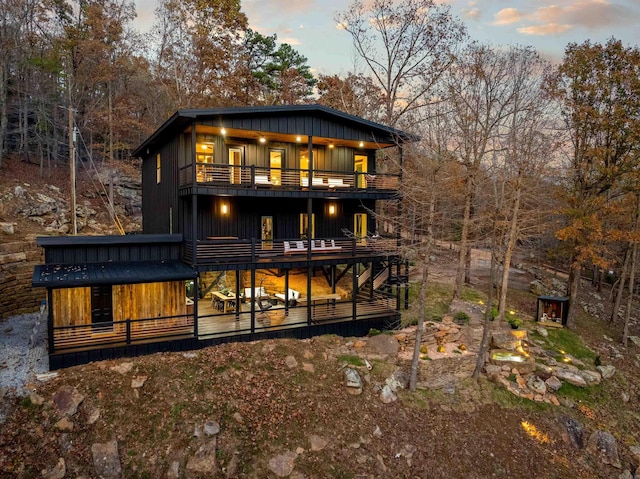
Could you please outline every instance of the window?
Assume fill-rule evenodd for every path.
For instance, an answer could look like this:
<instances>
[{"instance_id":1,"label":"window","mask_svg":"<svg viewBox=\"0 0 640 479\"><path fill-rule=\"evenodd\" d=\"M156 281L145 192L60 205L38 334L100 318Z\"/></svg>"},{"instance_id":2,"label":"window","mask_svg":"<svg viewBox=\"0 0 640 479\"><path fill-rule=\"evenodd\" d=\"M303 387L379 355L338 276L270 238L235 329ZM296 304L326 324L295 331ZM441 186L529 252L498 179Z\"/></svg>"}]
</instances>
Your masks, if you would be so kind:
<instances>
[{"instance_id":1,"label":"window","mask_svg":"<svg viewBox=\"0 0 640 479\"><path fill-rule=\"evenodd\" d=\"M315 214L311 214L311 225L309 225L308 215L304 213L300 213L300 239L315 239Z\"/></svg>"},{"instance_id":2,"label":"window","mask_svg":"<svg viewBox=\"0 0 640 479\"><path fill-rule=\"evenodd\" d=\"M270 172L270 180L273 185L281 185L281 178L282 180L281 172L283 161L283 150L269 150Z\"/></svg>"},{"instance_id":3,"label":"window","mask_svg":"<svg viewBox=\"0 0 640 479\"><path fill-rule=\"evenodd\" d=\"M242 148L236 147L232 147L228 149L229 155L230 177L230 182L233 184L240 184L242 180L242 160L243 152Z\"/></svg>"},{"instance_id":4,"label":"window","mask_svg":"<svg viewBox=\"0 0 640 479\"><path fill-rule=\"evenodd\" d=\"M273 241L272 243L273 235L273 216L261 216L261 229L262 249L267 250L271 250L273 246Z\"/></svg>"},{"instance_id":5,"label":"window","mask_svg":"<svg viewBox=\"0 0 640 479\"><path fill-rule=\"evenodd\" d=\"M367 215L364 213L356 213L354 216L354 233L356 240L356 244L361 245L366 245L367 225Z\"/></svg>"},{"instance_id":6,"label":"window","mask_svg":"<svg viewBox=\"0 0 640 479\"><path fill-rule=\"evenodd\" d=\"M156 180L157 184L160 184L161 180L161 157L160 153L157 153L156 160Z\"/></svg>"},{"instance_id":7,"label":"window","mask_svg":"<svg viewBox=\"0 0 640 479\"><path fill-rule=\"evenodd\" d=\"M301 186L308 186L309 180L308 182L309 174L308 170L310 166L309 159L309 152L308 148L300 148L300 170ZM316 151L314 148L312 151L312 162L311 169L313 169L313 164L315 161L316 155Z\"/></svg>"},{"instance_id":8,"label":"window","mask_svg":"<svg viewBox=\"0 0 640 479\"><path fill-rule=\"evenodd\" d=\"M207 165L213 164L214 160L214 145L212 141L206 141L205 137L201 136L198 136L196 142L196 180L199 182L207 182L213 180L213 168Z\"/></svg>"},{"instance_id":9,"label":"window","mask_svg":"<svg viewBox=\"0 0 640 479\"><path fill-rule=\"evenodd\" d=\"M368 157L366 155L362 155L356 154L354 157L354 170L357 174L357 179L356 188L367 188L366 178Z\"/></svg>"}]
</instances>

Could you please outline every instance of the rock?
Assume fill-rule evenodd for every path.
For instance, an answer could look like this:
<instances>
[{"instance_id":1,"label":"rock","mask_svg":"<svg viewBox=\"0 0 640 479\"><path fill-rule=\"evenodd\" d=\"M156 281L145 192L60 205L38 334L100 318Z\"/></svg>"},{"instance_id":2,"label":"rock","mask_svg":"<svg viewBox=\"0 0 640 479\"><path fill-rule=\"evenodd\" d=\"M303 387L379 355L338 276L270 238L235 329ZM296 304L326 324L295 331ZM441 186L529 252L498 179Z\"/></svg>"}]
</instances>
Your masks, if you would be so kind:
<instances>
[{"instance_id":1,"label":"rock","mask_svg":"<svg viewBox=\"0 0 640 479\"><path fill-rule=\"evenodd\" d=\"M636 347L640 348L640 337L636 336L629 336L628 338Z\"/></svg>"},{"instance_id":2,"label":"rock","mask_svg":"<svg viewBox=\"0 0 640 479\"><path fill-rule=\"evenodd\" d=\"M587 387L587 383L585 379L580 375L575 372L570 371L567 369L560 368L555 371L555 375L560 379L579 387Z\"/></svg>"},{"instance_id":3,"label":"rock","mask_svg":"<svg viewBox=\"0 0 640 479\"><path fill-rule=\"evenodd\" d=\"M618 479L634 479L634 477L630 470L626 470L618 476Z\"/></svg>"},{"instance_id":4,"label":"rock","mask_svg":"<svg viewBox=\"0 0 640 479\"><path fill-rule=\"evenodd\" d=\"M16 198L23 199L25 198L25 194L26 192L24 188L22 186L18 185L16 187L15 185L14 191L13 193Z\"/></svg>"},{"instance_id":5,"label":"rock","mask_svg":"<svg viewBox=\"0 0 640 479\"><path fill-rule=\"evenodd\" d=\"M377 424L374 430L373 435L379 438L382 437L382 432L379 426Z\"/></svg>"},{"instance_id":6,"label":"rock","mask_svg":"<svg viewBox=\"0 0 640 479\"><path fill-rule=\"evenodd\" d=\"M203 429L204 433L208 436L213 436L219 434L220 430L220 425L215 421L207 421L204 425Z\"/></svg>"},{"instance_id":7,"label":"rock","mask_svg":"<svg viewBox=\"0 0 640 479\"><path fill-rule=\"evenodd\" d=\"M582 449L584 445L584 428L580 422L570 417L566 416L562 416L559 420L560 424L563 426L565 431L562 436L565 442L577 449Z\"/></svg>"},{"instance_id":8,"label":"rock","mask_svg":"<svg viewBox=\"0 0 640 479\"><path fill-rule=\"evenodd\" d=\"M66 473L66 466L64 458L59 458L58 463L52 469L48 470L42 470L41 475L43 479L63 479Z\"/></svg>"},{"instance_id":9,"label":"rock","mask_svg":"<svg viewBox=\"0 0 640 479\"><path fill-rule=\"evenodd\" d=\"M129 362L122 362L111 367L110 370L117 372L122 375L124 375L130 372L133 367L133 363Z\"/></svg>"},{"instance_id":10,"label":"rock","mask_svg":"<svg viewBox=\"0 0 640 479\"><path fill-rule=\"evenodd\" d=\"M597 371L601 374L603 380L604 379L608 379L612 377L615 374L616 370L615 366L609 365L601 365L596 367Z\"/></svg>"},{"instance_id":11,"label":"rock","mask_svg":"<svg viewBox=\"0 0 640 479\"><path fill-rule=\"evenodd\" d=\"M400 343L405 342L407 341L408 337L407 333L399 333L395 334L395 337Z\"/></svg>"},{"instance_id":12,"label":"rock","mask_svg":"<svg viewBox=\"0 0 640 479\"><path fill-rule=\"evenodd\" d=\"M217 462L216 457L217 443L217 439L214 437L201 446L199 448L194 455L189 458L187 462L186 469L196 473L210 476L214 476L217 472Z\"/></svg>"},{"instance_id":13,"label":"rock","mask_svg":"<svg viewBox=\"0 0 640 479\"><path fill-rule=\"evenodd\" d=\"M629 449L635 460L637 464L640 464L640 446L630 446Z\"/></svg>"},{"instance_id":14,"label":"rock","mask_svg":"<svg viewBox=\"0 0 640 479\"><path fill-rule=\"evenodd\" d=\"M617 442L613 435L605 431L597 430L590 437L587 444L587 451L599 457L602 462L618 469L622 468L617 449Z\"/></svg>"},{"instance_id":15,"label":"rock","mask_svg":"<svg viewBox=\"0 0 640 479\"><path fill-rule=\"evenodd\" d=\"M546 287L542 281L539 280L535 280L530 283L529 287L529 291L535 295L538 296L542 295L546 293Z\"/></svg>"},{"instance_id":16,"label":"rock","mask_svg":"<svg viewBox=\"0 0 640 479\"><path fill-rule=\"evenodd\" d=\"M535 372L539 377L545 380L553 376L553 372L554 372L553 368L544 364L538 363L536 363Z\"/></svg>"},{"instance_id":17,"label":"rock","mask_svg":"<svg viewBox=\"0 0 640 479\"><path fill-rule=\"evenodd\" d=\"M54 394L53 401L54 406L59 414L65 416L71 416L75 414L79 405L84 401L84 396L78 392L76 388L69 386L63 386Z\"/></svg>"},{"instance_id":18,"label":"rock","mask_svg":"<svg viewBox=\"0 0 640 479\"><path fill-rule=\"evenodd\" d=\"M584 370L580 370L582 371L578 371L578 373L586 382L588 386L596 385L600 383L601 381L601 377L600 373L594 371Z\"/></svg>"},{"instance_id":19,"label":"rock","mask_svg":"<svg viewBox=\"0 0 640 479\"><path fill-rule=\"evenodd\" d=\"M118 450L118 445L116 440L113 440L107 443L94 443L91 447L94 467L97 477L101 479L120 479L122 476L122 472Z\"/></svg>"},{"instance_id":20,"label":"rock","mask_svg":"<svg viewBox=\"0 0 640 479\"><path fill-rule=\"evenodd\" d=\"M345 380L345 385L349 393L354 395L358 395L362 393L362 380L359 374L355 369L351 368L344 368L343 372Z\"/></svg>"},{"instance_id":21,"label":"rock","mask_svg":"<svg viewBox=\"0 0 640 479\"><path fill-rule=\"evenodd\" d=\"M142 388L144 384L148 378L147 376L137 376L132 378L131 383L131 388L136 389Z\"/></svg>"},{"instance_id":22,"label":"rock","mask_svg":"<svg viewBox=\"0 0 640 479\"><path fill-rule=\"evenodd\" d=\"M547 392L547 388L546 384L542 379L535 375L530 375L526 382L527 387L537 394L543 395Z\"/></svg>"},{"instance_id":23,"label":"rock","mask_svg":"<svg viewBox=\"0 0 640 479\"><path fill-rule=\"evenodd\" d=\"M0 231L2 231L2 233L7 235L11 235L15 234L15 227L14 223L2 222L0 222Z\"/></svg>"},{"instance_id":24,"label":"rock","mask_svg":"<svg viewBox=\"0 0 640 479\"><path fill-rule=\"evenodd\" d=\"M385 385L382 389L381 393L380 394L380 399L384 404L388 404L397 400L397 397L389 385Z\"/></svg>"},{"instance_id":25,"label":"rock","mask_svg":"<svg viewBox=\"0 0 640 479\"><path fill-rule=\"evenodd\" d=\"M535 329L535 331L543 337L545 338L548 337L548 333L547 329L541 326L537 326Z\"/></svg>"},{"instance_id":26,"label":"rock","mask_svg":"<svg viewBox=\"0 0 640 479\"><path fill-rule=\"evenodd\" d=\"M166 479L179 479L180 477L180 462L176 461L173 461L169 467L169 468L166 473Z\"/></svg>"},{"instance_id":27,"label":"rock","mask_svg":"<svg viewBox=\"0 0 640 479\"><path fill-rule=\"evenodd\" d=\"M61 431L72 431L74 427L74 423L66 416L61 419L55 424L55 428Z\"/></svg>"},{"instance_id":28,"label":"rock","mask_svg":"<svg viewBox=\"0 0 640 479\"><path fill-rule=\"evenodd\" d=\"M410 373L401 369L397 369L390 377L386 379L385 383L389 386L394 393L399 389L407 389L409 385Z\"/></svg>"},{"instance_id":29,"label":"rock","mask_svg":"<svg viewBox=\"0 0 640 479\"><path fill-rule=\"evenodd\" d=\"M298 366L298 363L294 356L287 356L285 359L285 365L290 369L292 369Z\"/></svg>"},{"instance_id":30,"label":"rock","mask_svg":"<svg viewBox=\"0 0 640 479\"><path fill-rule=\"evenodd\" d=\"M31 393L29 396L29 397L31 404L36 405L40 405L44 404L44 398L35 393Z\"/></svg>"},{"instance_id":31,"label":"rock","mask_svg":"<svg viewBox=\"0 0 640 479\"><path fill-rule=\"evenodd\" d=\"M545 382L549 390L553 391L557 391L561 388L562 384L562 383L557 377L553 376L550 376Z\"/></svg>"},{"instance_id":32,"label":"rock","mask_svg":"<svg viewBox=\"0 0 640 479\"><path fill-rule=\"evenodd\" d=\"M58 373L56 372L47 372L49 373L36 374L36 379L40 382L47 382L58 377Z\"/></svg>"},{"instance_id":33,"label":"rock","mask_svg":"<svg viewBox=\"0 0 640 479\"><path fill-rule=\"evenodd\" d=\"M313 364L311 363L303 363L303 369L305 372L314 373L315 373L315 368Z\"/></svg>"},{"instance_id":34,"label":"rock","mask_svg":"<svg viewBox=\"0 0 640 479\"><path fill-rule=\"evenodd\" d=\"M488 378L495 381L499 377L502 370L501 366L490 364L485 364L484 367L485 374L486 374Z\"/></svg>"},{"instance_id":35,"label":"rock","mask_svg":"<svg viewBox=\"0 0 640 479\"><path fill-rule=\"evenodd\" d=\"M318 435L309 435L310 449L311 451L315 452L323 450L327 445L328 441L324 438Z\"/></svg>"},{"instance_id":36,"label":"rock","mask_svg":"<svg viewBox=\"0 0 640 479\"><path fill-rule=\"evenodd\" d=\"M235 412L233 415L234 420L238 423L241 424L245 423L244 422L244 420L242 416L239 412Z\"/></svg>"},{"instance_id":37,"label":"rock","mask_svg":"<svg viewBox=\"0 0 640 479\"><path fill-rule=\"evenodd\" d=\"M388 334L379 334L368 339L367 346L372 353L391 356L397 356L399 349L399 343L397 339L393 336Z\"/></svg>"},{"instance_id":38,"label":"rock","mask_svg":"<svg viewBox=\"0 0 640 479\"><path fill-rule=\"evenodd\" d=\"M294 463L297 456L295 452L290 451L274 457L269 460L268 466L271 471L278 477L286 477L290 476L293 471L295 465Z\"/></svg>"},{"instance_id":39,"label":"rock","mask_svg":"<svg viewBox=\"0 0 640 479\"><path fill-rule=\"evenodd\" d=\"M94 424L99 418L101 414L101 410L98 408L94 408L89 415L87 420L87 424L90 425Z\"/></svg>"}]
</instances>

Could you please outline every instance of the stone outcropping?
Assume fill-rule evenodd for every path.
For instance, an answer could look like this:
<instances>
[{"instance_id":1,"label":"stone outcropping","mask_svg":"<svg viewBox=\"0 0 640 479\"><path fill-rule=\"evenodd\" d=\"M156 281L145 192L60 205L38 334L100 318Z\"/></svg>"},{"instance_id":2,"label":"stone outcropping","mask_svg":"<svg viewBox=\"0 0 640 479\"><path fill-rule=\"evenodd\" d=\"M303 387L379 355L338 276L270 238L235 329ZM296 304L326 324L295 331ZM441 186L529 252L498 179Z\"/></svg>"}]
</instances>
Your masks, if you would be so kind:
<instances>
[{"instance_id":1,"label":"stone outcropping","mask_svg":"<svg viewBox=\"0 0 640 479\"><path fill-rule=\"evenodd\" d=\"M44 289L30 287L34 267L41 262L41 250L36 246L34 238L24 241L17 241L0 244L0 275L3 279L0 283L0 319L21 314L31 313L38 310L46 296Z\"/></svg>"}]
</instances>

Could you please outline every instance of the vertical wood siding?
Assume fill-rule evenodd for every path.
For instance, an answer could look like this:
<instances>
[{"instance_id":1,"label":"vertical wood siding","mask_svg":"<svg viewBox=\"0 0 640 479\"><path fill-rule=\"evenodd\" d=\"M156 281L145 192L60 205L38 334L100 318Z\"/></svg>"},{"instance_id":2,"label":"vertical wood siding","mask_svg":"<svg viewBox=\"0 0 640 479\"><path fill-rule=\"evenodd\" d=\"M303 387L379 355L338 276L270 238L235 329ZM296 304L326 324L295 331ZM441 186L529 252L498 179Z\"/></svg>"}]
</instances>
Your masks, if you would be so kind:
<instances>
[{"instance_id":1,"label":"vertical wood siding","mask_svg":"<svg viewBox=\"0 0 640 479\"><path fill-rule=\"evenodd\" d=\"M54 327L71 326L75 326L91 324L91 287L79 287L77 288L69 288L55 289L52 291L53 297L52 305L53 321Z\"/></svg>"}]
</instances>

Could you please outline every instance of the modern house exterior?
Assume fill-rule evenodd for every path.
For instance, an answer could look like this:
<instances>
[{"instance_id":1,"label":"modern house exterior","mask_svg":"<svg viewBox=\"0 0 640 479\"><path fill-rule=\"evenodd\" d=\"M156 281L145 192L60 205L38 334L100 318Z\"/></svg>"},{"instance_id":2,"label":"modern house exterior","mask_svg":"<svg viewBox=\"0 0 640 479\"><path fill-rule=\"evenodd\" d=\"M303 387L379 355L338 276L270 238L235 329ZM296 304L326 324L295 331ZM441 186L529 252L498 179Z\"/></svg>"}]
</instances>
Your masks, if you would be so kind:
<instances>
[{"instance_id":1,"label":"modern house exterior","mask_svg":"<svg viewBox=\"0 0 640 479\"><path fill-rule=\"evenodd\" d=\"M399 256L400 228L380 219L376 213L383 204L386 214L400 216L402 144L416 139L398 130L318 105L286 106L179 110L133 152L142 159L143 234L133 236L42 238L37 241L45 250L45 264L35 269L33 285L47 287L49 304L49 347L51 368L119 355L129 355L160 350L192 349L217 343L283 336L304 337L327 333L363 335L373 328L384 329L396 325L407 299L407 266Z\"/></svg>"}]
</instances>

